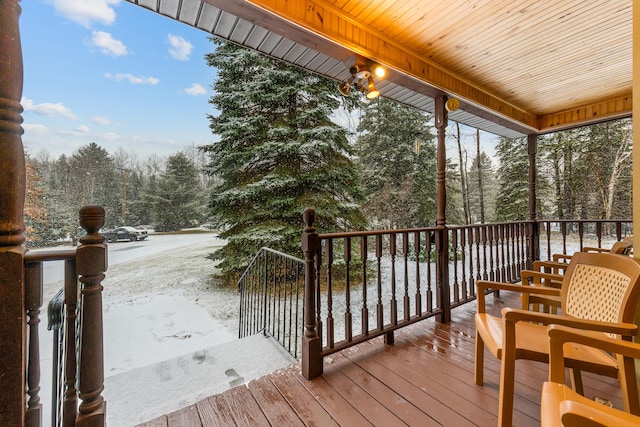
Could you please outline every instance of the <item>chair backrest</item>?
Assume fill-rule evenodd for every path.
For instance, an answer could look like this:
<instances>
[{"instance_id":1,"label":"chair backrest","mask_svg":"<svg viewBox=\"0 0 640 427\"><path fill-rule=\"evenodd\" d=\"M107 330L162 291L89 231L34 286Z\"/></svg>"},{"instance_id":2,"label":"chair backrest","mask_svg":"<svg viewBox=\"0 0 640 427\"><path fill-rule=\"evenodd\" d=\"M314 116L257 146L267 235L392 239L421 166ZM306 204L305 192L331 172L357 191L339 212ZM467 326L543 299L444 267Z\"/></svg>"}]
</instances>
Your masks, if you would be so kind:
<instances>
[{"instance_id":1,"label":"chair backrest","mask_svg":"<svg viewBox=\"0 0 640 427\"><path fill-rule=\"evenodd\" d=\"M561 294L563 314L583 319L611 322L632 322L640 289L640 262L628 256L605 253L591 253L579 252L573 256L563 279Z\"/></svg>"},{"instance_id":2,"label":"chair backrest","mask_svg":"<svg viewBox=\"0 0 640 427\"><path fill-rule=\"evenodd\" d=\"M626 255L629 253L633 246L633 240L631 239L626 238L622 240L617 242L613 245L609 251L609 253L614 254L621 254Z\"/></svg>"}]
</instances>

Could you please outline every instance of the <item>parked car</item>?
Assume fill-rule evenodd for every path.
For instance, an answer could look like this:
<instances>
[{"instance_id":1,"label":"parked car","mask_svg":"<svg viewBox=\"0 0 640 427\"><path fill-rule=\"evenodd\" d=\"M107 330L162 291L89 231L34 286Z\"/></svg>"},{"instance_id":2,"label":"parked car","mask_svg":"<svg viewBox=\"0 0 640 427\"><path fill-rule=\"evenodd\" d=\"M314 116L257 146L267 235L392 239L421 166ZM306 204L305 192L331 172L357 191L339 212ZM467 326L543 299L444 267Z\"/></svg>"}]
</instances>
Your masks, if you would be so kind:
<instances>
[{"instance_id":1,"label":"parked car","mask_svg":"<svg viewBox=\"0 0 640 427\"><path fill-rule=\"evenodd\" d=\"M102 232L107 242L115 242L121 240L135 241L140 240L144 240L148 237L147 230L140 230L130 226L121 226L114 230Z\"/></svg>"}]
</instances>

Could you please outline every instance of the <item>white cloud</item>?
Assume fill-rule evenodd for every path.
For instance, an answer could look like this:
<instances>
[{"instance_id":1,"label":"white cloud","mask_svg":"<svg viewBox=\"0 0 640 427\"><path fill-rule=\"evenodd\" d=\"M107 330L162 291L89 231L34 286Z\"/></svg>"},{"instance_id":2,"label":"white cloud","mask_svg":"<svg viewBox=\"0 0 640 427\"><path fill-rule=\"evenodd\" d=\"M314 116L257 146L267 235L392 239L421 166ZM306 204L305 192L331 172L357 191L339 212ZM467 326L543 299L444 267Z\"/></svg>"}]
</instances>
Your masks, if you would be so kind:
<instances>
[{"instance_id":1,"label":"white cloud","mask_svg":"<svg viewBox=\"0 0 640 427\"><path fill-rule=\"evenodd\" d=\"M90 128L88 126L84 125L80 125L73 130L76 132L81 133L85 133L85 134L90 132Z\"/></svg>"},{"instance_id":2,"label":"white cloud","mask_svg":"<svg viewBox=\"0 0 640 427\"><path fill-rule=\"evenodd\" d=\"M92 122L98 125L105 126L111 125L115 124L109 119L101 116L95 116L92 118Z\"/></svg>"},{"instance_id":3,"label":"white cloud","mask_svg":"<svg viewBox=\"0 0 640 427\"><path fill-rule=\"evenodd\" d=\"M183 61L189 60L189 57L194 46L188 41L182 37L170 34L168 35L169 45L170 43L169 53L176 59Z\"/></svg>"},{"instance_id":4,"label":"white cloud","mask_svg":"<svg viewBox=\"0 0 640 427\"><path fill-rule=\"evenodd\" d=\"M194 83L189 87L184 89L184 92L189 95L196 96L200 95L204 95L207 93L206 89L200 84L198 83Z\"/></svg>"},{"instance_id":5,"label":"white cloud","mask_svg":"<svg viewBox=\"0 0 640 427\"><path fill-rule=\"evenodd\" d=\"M61 117L67 118L73 120L77 119L77 116L72 113L71 109L65 106L61 103L48 103L34 104L32 100L27 98L22 97L21 103L25 111L30 111L36 114L48 116Z\"/></svg>"},{"instance_id":6,"label":"white cloud","mask_svg":"<svg viewBox=\"0 0 640 427\"><path fill-rule=\"evenodd\" d=\"M56 12L64 17L89 29L95 21L105 25L110 25L114 23L116 18L116 14L112 6L118 6L121 0L51 0Z\"/></svg>"},{"instance_id":7,"label":"white cloud","mask_svg":"<svg viewBox=\"0 0 640 427\"><path fill-rule=\"evenodd\" d=\"M98 47L103 54L117 57L118 56L124 56L128 54L127 47L119 40L114 39L110 33L100 31L92 30L92 36L91 40L88 44L92 46Z\"/></svg>"},{"instance_id":8,"label":"white cloud","mask_svg":"<svg viewBox=\"0 0 640 427\"><path fill-rule=\"evenodd\" d=\"M23 124L22 126L25 132L25 138L28 138L30 136L45 136L50 135L50 131L45 125L39 124Z\"/></svg>"},{"instance_id":9,"label":"white cloud","mask_svg":"<svg viewBox=\"0 0 640 427\"><path fill-rule=\"evenodd\" d=\"M108 73L104 73L106 78L114 80L118 82L125 80L132 84L146 84L155 85L159 83L159 79L154 77L134 76L129 73L118 73L114 74Z\"/></svg>"}]
</instances>

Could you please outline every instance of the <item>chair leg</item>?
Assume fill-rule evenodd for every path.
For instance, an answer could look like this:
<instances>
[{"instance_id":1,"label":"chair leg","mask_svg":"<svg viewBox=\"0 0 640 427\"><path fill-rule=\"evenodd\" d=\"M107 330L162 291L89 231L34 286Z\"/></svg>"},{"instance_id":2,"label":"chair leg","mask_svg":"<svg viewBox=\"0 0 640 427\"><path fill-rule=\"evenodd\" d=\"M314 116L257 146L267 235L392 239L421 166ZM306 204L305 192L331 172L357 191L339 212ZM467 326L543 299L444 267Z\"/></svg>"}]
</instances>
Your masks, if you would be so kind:
<instances>
[{"instance_id":1,"label":"chair leg","mask_svg":"<svg viewBox=\"0 0 640 427\"><path fill-rule=\"evenodd\" d=\"M634 360L624 358L618 355L617 357L619 369L618 375L621 386L624 407L625 411L635 415L640 415L640 403L639 398L638 385Z\"/></svg>"},{"instance_id":2,"label":"chair leg","mask_svg":"<svg viewBox=\"0 0 640 427\"><path fill-rule=\"evenodd\" d=\"M571 368L570 370L569 368L570 374L570 378L572 387L574 391L581 395L584 395L583 383L582 380L581 373L580 369L576 368Z\"/></svg>"},{"instance_id":3,"label":"chair leg","mask_svg":"<svg viewBox=\"0 0 640 427\"><path fill-rule=\"evenodd\" d=\"M503 427L512 427L512 422L515 386L515 361L514 354L509 355L505 351L501 363L500 388L499 397L498 420L498 426Z\"/></svg>"},{"instance_id":4,"label":"chair leg","mask_svg":"<svg viewBox=\"0 0 640 427\"><path fill-rule=\"evenodd\" d=\"M475 351L474 378L475 384L482 386L484 382L483 379L484 357L484 342L478 332L476 330L475 339Z\"/></svg>"}]
</instances>

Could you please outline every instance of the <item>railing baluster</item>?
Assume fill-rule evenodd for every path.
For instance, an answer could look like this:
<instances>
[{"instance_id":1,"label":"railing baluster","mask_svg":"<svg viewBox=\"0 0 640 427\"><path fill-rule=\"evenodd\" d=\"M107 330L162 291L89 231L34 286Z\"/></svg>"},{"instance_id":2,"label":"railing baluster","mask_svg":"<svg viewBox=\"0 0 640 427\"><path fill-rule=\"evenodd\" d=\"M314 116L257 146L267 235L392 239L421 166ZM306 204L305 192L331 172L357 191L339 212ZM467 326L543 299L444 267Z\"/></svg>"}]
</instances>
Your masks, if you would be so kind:
<instances>
[{"instance_id":1,"label":"railing baluster","mask_svg":"<svg viewBox=\"0 0 640 427\"><path fill-rule=\"evenodd\" d=\"M410 305L409 290L408 267L409 246L408 237L408 233L404 232L402 235L403 255L404 265L404 287L403 306L404 320L409 322L410 318Z\"/></svg>"},{"instance_id":2,"label":"railing baluster","mask_svg":"<svg viewBox=\"0 0 640 427\"><path fill-rule=\"evenodd\" d=\"M62 427L71 427L75 425L77 414L78 401L77 378L76 374L78 365L77 354L78 356L77 339L79 326L78 305L78 294L79 290L75 259L65 261L65 276L64 301L66 309L65 360L64 368L65 372L65 386L64 399L62 407Z\"/></svg>"},{"instance_id":3,"label":"railing baluster","mask_svg":"<svg viewBox=\"0 0 640 427\"><path fill-rule=\"evenodd\" d=\"M351 242L351 237L347 237L343 240L343 244L345 267L346 272L345 273L345 300L346 304L345 311L345 339L348 341L352 341L353 336L352 317L351 309L350 288L350 280Z\"/></svg>"},{"instance_id":4,"label":"railing baluster","mask_svg":"<svg viewBox=\"0 0 640 427\"><path fill-rule=\"evenodd\" d=\"M329 348L333 348L335 340L333 310L333 279L332 275L333 259L333 239L326 240L326 248L327 280L327 345Z\"/></svg>"},{"instance_id":5,"label":"railing baluster","mask_svg":"<svg viewBox=\"0 0 640 427\"><path fill-rule=\"evenodd\" d=\"M494 243L494 234L495 226L491 225L488 228L489 253L489 280L493 281L495 280L494 259L493 253Z\"/></svg>"},{"instance_id":6,"label":"railing baluster","mask_svg":"<svg viewBox=\"0 0 640 427\"><path fill-rule=\"evenodd\" d=\"M390 245L391 267L391 287L392 293L391 297L390 306L391 313L390 313L392 325L397 325L397 311L396 288L396 270L395 266L396 248L396 234L391 232L390 237Z\"/></svg>"},{"instance_id":7,"label":"railing baluster","mask_svg":"<svg viewBox=\"0 0 640 427\"><path fill-rule=\"evenodd\" d=\"M458 274L458 230L454 228L455 229L450 229L451 233L451 249L453 252L453 302L458 303L460 299L459 291Z\"/></svg>"},{"instance_id":8,"label":"railing baluster","mask_svg":"<svg viewBox=\"0 0 640 427\"><path fill-rule=\"evenodd\" d=\"M322 256L321 245L319 242L320 248L314 257L315 263L316 285L316 324L316 332L321 343L323 342L323 333L324 333L322 317L321 313L322 311L322 292L320 284L321 284L322 262ZM331 336L333 340L333 323L331 326ZM304 275L304 270L301 266L302 272ZM333 301L330 297L328 301Z\"/></svg>"},{"instance_id":9,"label":"railing baluster","mask_svg":"<svg viewBox=\"0 0 640 427\"><path fill-rule=\"evenodd\" d=\"M601 248L602 240L602 224L601 222L597 222L596 224L596 228L597 246L599 248Z\"/></svg>"},{"instance_id":10,"label":"railing baluster","mask_svg":"<svg viewBox=\"0 0 640 427\"><path fill-rule=\"evenodd\" d=\"M382 246L382 235L375 235L375 247L377 267L377 302L376 306L377 328L378 330L382 331L384 326L384 308L382 300L382 289L381 268Z\"/></svg>"},{"instance_id":11,"label":"railing baluster","mask_svg":"<svg viewBox=\"0 0 640 427\"><path fill-rule=\"evenodd\" d=\"M578 224L579 245L581 251L583 249L584 245L584 222L582 221L581 220Z\"/></svg>"},{"instance_id":12,"label":"railing baluster","mask_svg":"<svg viewBox=\"0 0 640 427\"><path fill-rule=\"evenodd\" d=\"M415 299L415 312L418 317L422 314L421 297L420 271L420 263L421 259L420 255L420 232L414 232L414 253L416 258L415 267L416 288Z\"/></svg>"},{"instance_id":13,"label":"railing baluster","mask_svg":"<svg viewBox=\"0 0 640 427\"><path fill-rule=\"evenodd\" d=\"M473 232L473 228L467 228L468 242L468 248L469 252L468 256L469 278L468 289L472 289L475 288L474 273L473 250L474 239Z\"/></svg>"},{"instance_id":14,"label":"railing baluster","mask_svg":"<svg viewBox=\"0 0 640 427\"><path fill-rule=\"evenodd\" d=\"M432 255L432 244L434 243L432 237L432 231L428 231L426 234L427 239L426 243L427 261L427 284L426 297L427 311L432 313L433 309L432 281L431 259Z\"/></svg>"},{"instance_id":15,"label":"railing baluster","mask_svg":"<svg viewBox=\"0 0 640 427\"><path fill-rule=\"evenodd\" d=\"M362 264L362 305L361 314L362 334L366 336L369 334L369 314L367 304L367 240L367 236L362 236L360 239L360 256Z\"/></svg>"},{"instance_id":16,"label":"railing baluster","mask_svg":"<svg viewBox=\"0 0 640 427\"><path fill-rule=\"evenodd\" d=\"M482 227L482 231L483 261L483 270L482 279L487 280L488 280L489 275L488 274L487 251L487 226L482 224L481 229Z\"/></svg>"},{"instance_id":17,"label":"railing baluster","mask_svg":"<svg viewBox=\"0 0 640 427\"><path fill-rule=\"evenodd\" d=\"M27 323L29 340L28 348L27 395L29 396L25 418L25 425L29 427L40 427L42 420L42 406L39 395L40 387L40 377L41 373L40 364L39 329L40 318L39 317L42 305L42 262L37 262L33 263L28 263L25 267L25 306L28 319Z\"/></svg>"},{"instance_id":18,"label":"railing baluster","mask_svg":"<svg viewBox=\"0 0 640 427\"><path fill-rule=\"evenodd\" d=\"M474 230L476 257L476 280L480 280L482 279L481 272L481 258L480 254L481 236L481 228L479 227L474 227L473 230Z\"/></svg>"},{"instance_id":19,"label":"railing baluster","mask_svg":"<svg viewBox=\"0 0 640 427\"><path fill-rule=\"evenodd\" d=\"M461 228L460 233L460 240L461 264L462 274L461 279L462 291L462 295L467 295L467 287L466 264L466 230Z\"/></svg>"},{"instance_id":20,"label":"railing baluster","mask_svg":"<svg viewBox=\"0 0 640 427\"><path fill-rule=\"evenodd\" d=\"M512 239L511 230L511 225L506 223L505 228L505 236L506 256L506 260L505 264L506 268L506 281L511 283L512 279L512 256L511 243Z\"/></svg>"}]
</instances>

